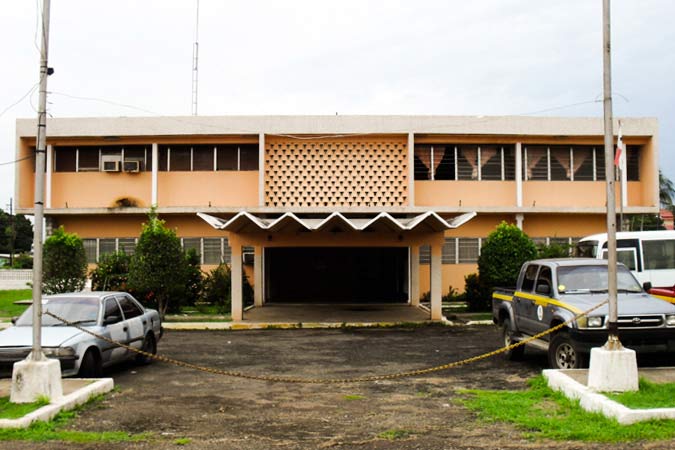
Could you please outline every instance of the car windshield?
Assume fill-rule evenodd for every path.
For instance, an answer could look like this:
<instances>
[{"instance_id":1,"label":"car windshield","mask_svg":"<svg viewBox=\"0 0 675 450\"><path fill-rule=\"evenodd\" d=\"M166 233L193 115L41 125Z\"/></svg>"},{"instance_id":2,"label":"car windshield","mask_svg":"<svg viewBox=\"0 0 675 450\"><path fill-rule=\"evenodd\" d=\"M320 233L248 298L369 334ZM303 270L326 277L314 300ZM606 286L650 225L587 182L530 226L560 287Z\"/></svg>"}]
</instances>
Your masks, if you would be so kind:
<instances>
[{"instance_id":1,"label":"car windshield","mask_svg":"<svg viewBox=\"0 0 675 450\"><path fill-rule=\"evenodd\" d=\"M61 317L71 322L83 324L92 324L96 323L99 311L99 300L95 298L63 297L60 297L47 300L43 305L42 326L65 326L64 323L44 313L48 311ZM16 326L32 326L33 322L33 308L32 304L19 318L16 323Z\"/></svg>"},{"instance_id":2,"label":"car windshield","mask_svg":"<svg viewBox=\"0 0 675 450\"><path fill-rule=\"evenodd\" d=\"M607 292L608 288L608 267L601 265L586 265L584 266L562 266L557 269L558 281L558 291L567 293L582 292ZM623 266L617 266L617 288L619 292L642 292L639 283L627 268Z\"/></svg>"}]
</instances>

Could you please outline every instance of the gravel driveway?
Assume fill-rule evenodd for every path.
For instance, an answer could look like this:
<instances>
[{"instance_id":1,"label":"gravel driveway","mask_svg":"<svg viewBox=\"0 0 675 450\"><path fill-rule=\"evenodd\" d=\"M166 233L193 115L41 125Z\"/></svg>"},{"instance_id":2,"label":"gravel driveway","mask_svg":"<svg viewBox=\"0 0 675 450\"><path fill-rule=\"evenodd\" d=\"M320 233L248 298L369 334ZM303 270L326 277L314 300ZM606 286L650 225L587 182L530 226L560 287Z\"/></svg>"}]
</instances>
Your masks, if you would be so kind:
<instances>
[{"instance_id":1,"label":"gravel driveway","mask_svg":"<svg viewBox=\"0 0 675 450\"><path fill-rule=\"evenodd\" d=\"M491 449L554 448L558 449L663 448L664 443L612 445L524 440L519 431L509 425L478 422L473 414L458 403L456 390L468 388L493 389L524 389L525 380L540 373L546 362L545 353L528 352L525 362L507 362L498 357L455 369L415 378L344 385L312 385L251 381L208 374L161 363L140 367L129 364L109 371L119 389L95 407L88 409L70 425L75 430L149 432L155 436L147 442L110 444L67 444L68 448L120 449L133 448L177 448L176 440L182 438L191 440L183 448L216 449L447 449ZM498 347L501 341L498 330L493 326L463 327L428 326L419 328L383 329L293 330L183 332L168 331L159 345L159 352L175 358L204 365L259 374L292 375L307 377L346 377L397 372L437 365L482 353ZM13 443L4 443L3 448L64 449L64 443ZM405 431L403 438L392 441L383 437Z\"/></svg>"}]
</instances>

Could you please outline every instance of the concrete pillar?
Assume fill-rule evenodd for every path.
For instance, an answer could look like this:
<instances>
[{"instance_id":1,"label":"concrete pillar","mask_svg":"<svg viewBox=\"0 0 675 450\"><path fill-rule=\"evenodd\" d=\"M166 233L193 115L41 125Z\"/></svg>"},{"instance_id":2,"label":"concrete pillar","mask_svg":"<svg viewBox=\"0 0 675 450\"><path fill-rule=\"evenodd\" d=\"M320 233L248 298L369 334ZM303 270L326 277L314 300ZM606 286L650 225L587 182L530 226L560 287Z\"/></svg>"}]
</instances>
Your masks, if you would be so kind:
<instances>
[{"instance_id":1,"label":"concrete pillar","mask_svg":"<svg viewBox=\"0 0 675 450\"><path fill-rule=\"evenodd\" d=\"M259 175L258 179L259 199L259 206L265 206L265 186L264 182L265 176L265 134L260 132L259 137Z\"/></svg>"},{"instance_id":2,"label":"concrete pillar","mask_svg":"<svg viewBox=\"0 0 675 450\"><path fill-rule=\"evenodd\" d=\"M152 147L152 164L151 187L151 206L158 206L158 167L159 163L158 158L158 144L153 142Z\"/></svg>"},{"instance_id":3,"label":"concrete pillar","mask_svg":"<svg viewBox=\"0 0 675 450\"><path fill-rule=\"evenodd\" d=\"M420 283L419 250L419 245L412 245L410 249L410 304L413 306L418 306L420 298Z\"/></svg>"},{"instance_id":4,"label":"concrete pillar","mask_svg":"<svg viewBox=\"0 0 675 450\"><path fill-rule=\"evenodd\" d=\"M518 142L515 147L515 170L516 192L516 207L523 207L523 184L522 155L522 144Z\"/></svg>"},{"instance_id":5,"label":"concrete pillar","mask_svg":"<svg viewBox=\"0 0 675 450\"><path fill-rule=\"evenodd\" d=\"M243 309L242 268L242 245L237 241L233 241L231 245L231 315L233 321L239 321L243 320Z\"/></svg>"},{"instance_id":6,"label":"concrete pillar","mask_svg":"<svg viewBox=\"0 0 675 450\"><path fill-rule=\"evenodd\" d=\"M408 194L408 206L412 207L415 206L414 171L414 133L410 132L412 133L408 133Z\"/></svg>"},{"instance_id":7,"label":"concrete pillar","mask_svg":"<svg viewBox=\"0 0 675 450\"><path fill-rule=\"evenodd\" d=\"M254 249L254 307L262 307L263 305L263 250L262 246L255 246Z\"/></svg>"},{"instance_id":8,"label":"concrete pillar","mask_svg":"<svg viewBox=\"0 0 675 450\"><path fill-rule=\"evenodd\" d=\"M521 230L523 230L524 215L522 214L516 214L515 216L517 227Z\"/></svg>"},{"instance_id":9,"label":"concrete pillar","mask_svg":"<svg viewBox=\"0 0 675 450\"><path fill-rule=\"evenodd\" d=\"M51 208L52 198L52 182L53 160L53 145L47 145L46 160L45 188L45 208Z\"/></svg>"},{"instance_id":10,"label":"concrete pillar","mask_svg":"<svg viewBox=\"0 0 675 450\"><path fill-rule=\"evenodd\" d=\"M431 303L430 307L431 313L431 320L438 321L442 319L442 296L441 285L442 281L441 266L441 261L442 245L439 243L435 243L431 245L430 284L430 291Z\"/></svg>"}]
</instances>

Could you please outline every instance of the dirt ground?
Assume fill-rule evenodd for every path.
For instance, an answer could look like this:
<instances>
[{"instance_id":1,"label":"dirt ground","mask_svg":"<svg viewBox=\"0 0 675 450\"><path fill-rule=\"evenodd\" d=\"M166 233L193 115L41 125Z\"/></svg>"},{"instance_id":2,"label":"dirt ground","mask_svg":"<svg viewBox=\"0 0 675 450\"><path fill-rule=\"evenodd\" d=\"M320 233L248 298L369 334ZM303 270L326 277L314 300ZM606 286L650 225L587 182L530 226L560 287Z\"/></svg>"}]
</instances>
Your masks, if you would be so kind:
<instances>
[{"instance_id":1,"label":"dirt ground","mask_svg":"<svg viewBox=\"0 0 675 450\"><path fill-rule=\"evenodd\" d=\"M3 443L3 448L32 449L88 448L101 449L179 448L175 440L186 437L191 441L181 448L210 449L481 449L533 449L537 448L574 449L652 449L675 448L675 443L649 442L617 445L525 440L512 425L481 422L458 402L457 389L524 389L526 379L539 373L546 364L545 354L529 351L525 362L507 362L500 358L492 358L472 365L415 378L344 385L311 385L250 381L208 374L161 363L140 367L130 364L107 371L119 388L94 407L88 409L70 425L74 430L148 432L154 436L146 442L111 444L18 443ZM295 375L305 377L346 377L397 372L437 365L482 353L500 346L497 328L489 326L455 328L435 326L409 329L282 330L220 332L167 332L159 346L159 352L171 357L203 365L260 374ZM401 429L408 433L404 438L391 441L378 436Z\"/></svg>"}]
</instances>

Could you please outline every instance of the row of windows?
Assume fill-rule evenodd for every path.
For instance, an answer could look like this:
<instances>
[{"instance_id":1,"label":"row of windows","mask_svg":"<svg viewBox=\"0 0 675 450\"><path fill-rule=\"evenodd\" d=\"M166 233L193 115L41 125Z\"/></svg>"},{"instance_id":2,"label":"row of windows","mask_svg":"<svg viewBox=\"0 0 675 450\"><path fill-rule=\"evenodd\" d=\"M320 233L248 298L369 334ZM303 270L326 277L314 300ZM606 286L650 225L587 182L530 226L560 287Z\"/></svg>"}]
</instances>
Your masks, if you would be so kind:
<instances>
[{"instance_id":1,"label":"row of windows","mask_svg":"<svg viewBox=\"0 0 675 450\"><path fill-rule=\"evenodd\" d=\"M515 146L495 145L474 145L434 144L434 145L415 145L414 173L417 180L515 180ZM522 150L522 180L570 181L599 181L605 179L605 168L604 147L586 146L569 146L525 145ZM627 180L632 181L639 181L639 146L628 146L626 151L627 155Z\"/></svg>"},{"instance_id":2,"label":"row of windows","mask_svg":"<svg viewBox=\"0 0 675 450\"><path fill-rule=\"evenodd\" d=\"M201 145L160 145L158 149L158 171L239 171L258 170L258 157L259 149L257 144L245 145L226 144L222 145L205 144ZM81 172L106 170L105 161L119 161L119 168L111 171L126 171L128 166L133 167L133 171L152 171L152 146L137 145L117 146L54 146L53 163L53 171L58 172ZM131 166L123 163L133 163Z\"/></svg>"},{"instance_id":3,"label":"row of windows","mask_svg":"<svg viewBox=\"0 0 675 450\"><path fill-rule=\"evenodd\" d=\"M231 263L231 249L227 238L187 238L181 238L181 244L184 250L194 249L200 257L201 264L210 264ZM88 263L97 263L102 255L122 251L129 255L133 254L137 243L137 238L85 238L83 242Z\"/></svg>"},{"instance_id":4,"label":"row of windows","mask_svg":"<svg viewBox=\"0 0 675 450\"><path fill-rule=\"evenodd\" d=\"M483 239L481 238L446 238L442 249L441 264L473 264L477 263ZM549 237L545 238L531 238L535 245L553 245L568 246L570 251L579 238L565 237ZM431 256L431 250L429 245L420 247L420 255L419 260L420 264L430 264Z\"/></svg>"}]
</instances>

